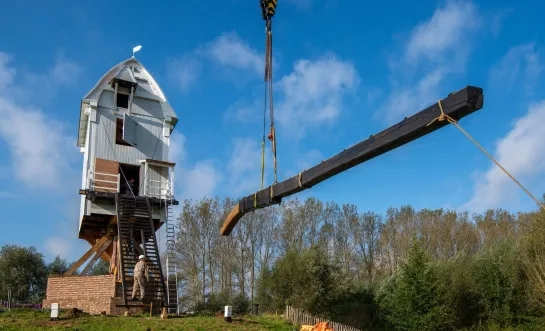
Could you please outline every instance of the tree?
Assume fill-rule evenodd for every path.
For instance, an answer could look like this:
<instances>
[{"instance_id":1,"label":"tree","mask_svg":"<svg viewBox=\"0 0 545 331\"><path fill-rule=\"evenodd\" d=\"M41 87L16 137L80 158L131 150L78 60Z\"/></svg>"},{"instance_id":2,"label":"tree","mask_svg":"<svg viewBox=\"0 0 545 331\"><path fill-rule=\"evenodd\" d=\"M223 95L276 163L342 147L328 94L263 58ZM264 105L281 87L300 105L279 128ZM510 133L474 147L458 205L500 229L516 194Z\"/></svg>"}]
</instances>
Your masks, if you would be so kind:
<instances>
[{"instance_id":1,"label":"tree","mask_svg":"<svg viewBox=\"0 0 545 331\"><path fill-rule=\"evenodd\" d=\"M386 314L386 321L394 330L445 330L450 328L455 320L455 312L451 307L445 289L440 286L436 269L431 263L428 256L416 239L408 253L408 259L402 266L399 274L395 275L382 291L381 296L381 305Z\"/></svg>"},{"instance_id":2,"label":"tree","mask_svg":"<svg viewBox=\"0 0 545 331\"><path fill-rule=\"evenodd\" d=\"M38 252L34 246L29 247L25 247L14 245L5 245L0 248L0 292L3 296L11 289L12 300L27 303L36 303L41 301L45 294L48 270L42 254Z\"/></svg>"},{"instance_id":3,"label":"tree","mask_svg":"<svg viewBox=\"0 0 545 331\"><path fill-rule=\"evenodd\" d=\"M440 329L448 326L469 328L478 323L501 322L515 324L538 315L530 310L527 289L536 303L541 303L545 311L545 267L544 221L536 222L535 213L511 213L498 209L479 214L440 209L415 209L411 206L393 207L382 213L362 211L354 205L320 201L314 198L285 200L282 204L246 214L230 237L219 236L218 229L236 201L232 199L205 198L197 201L185 201L178 221L177 246L180 298L185 307L201 306L209 309L240 301L242 312L247 300L258 302L262 310L282 310L286 304L309 310L319 315L331 315L333 320L366 329L378 326L383 317L387 317L390 329ZM499 249L496 243L509 239L507 247L520 247L522 242L528 242L523 250ZM524 273L516 255L517 251L526 253ZM416 239L419 243L419 250L412 247Z\"/></svg>"},{"instance_id":4,"label":"tree","mask_svg":"<svg viewBox=\"0 0 545 331\"><path fill-rule=\"evenodd\" d=\"M381 215L376 213L368 212L359 216L357 215L349 219L349 228L353 238L354 244L357 248L358 264L363 266L362 270L365 270L365 275L367 283L371 283L375 274L376 258L378 254L379 237L380 233L379 230L382 223Z\"/></svg>"},{"instance_id":5,"label":"tree","mask_svg":"<svg viewBox=\"0 0 545 331\"><path fill-rule=\"evenodd\" d=\"M524 269L529 279L528 293L531 300L535 304L545 313L545 243L543 240L545 233L545 210L542 210L534 214L529 215L529 234L525 239L523 243L523 249Z\"/></svg>"},{"instance_id":6,"label":"tree","mask_svg":"<svg viewBox=\"0 0 545 331\"><path fill-rule=\"evenodd\" d=\"M91 268L90 273L90 274L94 276L103 275L108 275L109 273L110 263L102 259L99 259L97 263Z\"/></svg>"},{"instance_id":7,"label":"tree","mask_svg":"<svg viewBox=\"0 0 545 331\"><path fill-rule=\"evenodd\" d=\"M331 315L331 306L336 302L338 297L343 293L345 283L341 276L340 268L333 266L327 262L322 250L312 246L311 248L303 251L290 250L284 257L278 259L275 263L270 273L267 273L269 279L261 279L260 283L269 286L268 293L263 293L263 295L269 295L272 302L272 307L278 309L283 309L285 304L293 305L295 307L304 309L312 313L327 317Z\"/></svg>"},{"instance_id":8,"label":"tree","mask_svg":"<svg viewBox=\"0 0 545 331\"><path fill-rule=\"evenodd\" d=\"M59 274L57 275L63 274L67 271L69 270L70 265L66 259L62 259L58 254L53 261L48 265L48 273L51 274Z\"/></svg>"}]
</instances>

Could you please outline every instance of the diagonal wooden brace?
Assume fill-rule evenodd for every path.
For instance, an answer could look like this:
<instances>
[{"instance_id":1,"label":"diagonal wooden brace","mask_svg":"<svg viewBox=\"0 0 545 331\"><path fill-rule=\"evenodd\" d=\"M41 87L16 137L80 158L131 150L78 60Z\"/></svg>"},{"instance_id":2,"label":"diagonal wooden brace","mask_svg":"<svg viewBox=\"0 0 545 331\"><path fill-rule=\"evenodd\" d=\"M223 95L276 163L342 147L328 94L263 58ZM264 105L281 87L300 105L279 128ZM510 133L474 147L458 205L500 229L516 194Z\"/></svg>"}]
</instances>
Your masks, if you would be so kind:
<instances>
[{"instance_id":1,"label":"diagonal wooden brace","mask_svg":"<svg viewBox=\"0 0 545 331\"><path fill-rule=\"evenodd\" d=\"M96 262L111 244L113 242L113 238L110 237L100 246L91 260L86 266L83 270L82 273L83 275L87 275L88 273L95 264Z\"/></svg>"},{"instance_id":2,"label":"diagonal wooden brace","mask_svg":"<svg viewBox=\"0 0 545 331\"><path fill-rule=\"evenodd\" d=\"M80 266L91 257L92 254L97 252L103 245L106 241L112 237L112 233L108 232L93 245L83 256L70 267L68 271L63 274L66 275L73 275L74 272L79 269Z\"/></svg>"}]
</instances>

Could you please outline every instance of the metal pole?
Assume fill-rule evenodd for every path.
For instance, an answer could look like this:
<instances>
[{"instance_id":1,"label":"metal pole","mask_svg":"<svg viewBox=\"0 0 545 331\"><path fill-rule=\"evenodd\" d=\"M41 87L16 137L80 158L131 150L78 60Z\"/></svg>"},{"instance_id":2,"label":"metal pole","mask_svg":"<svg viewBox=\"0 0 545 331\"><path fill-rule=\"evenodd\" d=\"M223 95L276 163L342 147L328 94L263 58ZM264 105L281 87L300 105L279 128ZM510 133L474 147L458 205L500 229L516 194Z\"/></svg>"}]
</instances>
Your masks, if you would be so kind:
<instances>
[{"instance_id":1,"label":"metal pole","mask_svg":"<svg viewBox=\"0 0 545 331\"><path fill-rule=\"evenodd\" d=\"M12 310L11 309L11 289L8 289L8 311Z\"/></svg>"},{"instance_id":2,"label":"metal pole","mask_svg":"<svg viewBox=\"0 0 545 331\"><path fill-rule=\"evenodd\" d=\"M144 235L144 230L142 229L140 230L141 234L141 246L142 250L144 253L145 256L146 254L146 250L145 243L146 241Z\"/></svg>"}]
</instances>

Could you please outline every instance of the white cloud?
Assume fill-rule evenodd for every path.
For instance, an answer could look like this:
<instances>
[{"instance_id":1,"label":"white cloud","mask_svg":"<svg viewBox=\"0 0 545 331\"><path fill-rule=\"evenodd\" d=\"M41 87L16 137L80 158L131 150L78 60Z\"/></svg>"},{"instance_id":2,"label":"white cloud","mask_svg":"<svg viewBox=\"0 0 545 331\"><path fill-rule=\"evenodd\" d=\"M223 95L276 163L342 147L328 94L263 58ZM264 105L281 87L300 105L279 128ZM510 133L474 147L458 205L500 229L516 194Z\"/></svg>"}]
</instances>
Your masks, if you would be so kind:
<instances>
[{"instance_id":1,"label":"white cloud","mask_svg":"<svg viewBox=\"0 0 545 331\"><path fill-rule=\"evenodd\" d=\"M437 98L439 91L439 85L444 77L445 75L444 71L440 68L433 71L429 72L412 86L399 89L394 89L389 95L384 106L382 107L383 113L379 115L387 122L392 123L398 121L405 116L425 107L429 105L431 101Z\"/></svg>"},{"instance_id":2,"label":"white cloud","mask_svg":"<svg viewBox=\"0 0 545 331\"><path fill-rule=\"evenodd\" d=\"M360 82L359 75L353 63L338 59L335 55L330 55L314 60L300 60L295 63L291 73L281 78L276 85L280 100L276 107L275 114L277 120L283 127L284 134L296 138L301 137L308 128L317 126L334 121L342 111L343 101L345 93L357 87Z\"/></svg>"},{"instance_id":3,"label":"white cloud","mask_svg":"<svg viewBox=\"0 0 545 331\"><path fill-rule=\"evenodd\" d=\"M350 91L358 87L360 82L359 75L353 63L339 59L333 54L328 54L315 60L303 59L296 61L291 72L281 77L274 83L275 91L275 118L278 124L282 126L283 134L292 138L300 138L310 128L333 122L340 114L346 92ZM241 72L247 71L252 72L261 77L264 72L264 54L257 51L235 33L226 33L198 49L197 53L201 56L205 56L223 67L228 67ZM263 96L261 95L251 102L239 100L228 108L224 118L229 121L254 122L261 116L263 109ZM239 80L241 75L231 75L231 79Z\"/></svg>"},{"instance_id":4,"label":"white cloud","mask_svg":"<svg viewBox=\"0 0 545 331\"><path fill-rule=\"evenodd\" d=\"M21 71L21 78L23 82L17 87L26 94L31 93L36 100L40 99L42 101L50 99L56 90L63 86L69 86L74 84L83 72L83 68L74 62L68 59L60 53L56 56L54 65L45 72L35 72ZM21 93L19 96L24 97Z\"/></svg>"},{"instance_id":5,"label":"white cloud","mask_svg":"<svg viewBox=\"0 0 545 331\"><path fill-rule=\"evenodd\" d=\"M192 86L198 79L202 69L202 63L197 59L189 55L185 55L177 59L170 61L167 66L167 70L169 78L173 80L177 85L179 89L185 92L189 90Z\"/></svg>"},{"instance_id":6,"label":"white cloud","mask_svg":"<svg viewBox=\"0 0 545 331\"><path fill-rule=\"evenodd\" d=\"M53 236L55 237L50 237L46 239L44 246L45 249L48 254L53 257L59 255L64 258L68 258L67 253L72 251L72 240L70 240L65 237Z\"/></svg>"},{"instance_id":7,"label":"white cloud","mask_svg":"<svg viewBox=\"0 0 545 331\"><path fill-rule=\"evenodd\" d=\"M389 124L400 120L404 117L420 110L422 106L430 104L440 97L440 85L449 74L457 74L464 71L468 56L471 49L471 40L472 34L480 25L479 16L475 5L467 1L447 1L445 6L436 9L430 19L417 25L411 32L403 50L403 55L391 54L395 60L390 63L393 78L392 91L379 109L377 114ZM406 73L420 73L416 78Z\"/></svg>"},{"instance_id":8,"label":"white cloud","mask_svg":"<svg viewBox=\"0 0 545 331\"><path fill-rule=\"evenodd\" d=\"M478 26L477 13L475 5L467 1L447 1L446 6L442 8L437 8L430 19L420 24L413 29L406 45L405 56L406 60L412 63L420 61L443 61L445 53L452 52L456 53L468 46L467 33Z\"/></svg>"},{"instance_id":9,"label":"white cloud","mask_svg":"<svg viewBox=\"0 0 545 331\"><path fill-rule=\"evenodd\" d=\"M30 187L37 188L41 187L51 189L57 189L62 188L67 168L70 165L66 162L69 158L66 152L71 149L73 141L63 134L64 128L59 122L49 119L40 110L20 107L5 98L0 97L0 115L3 119L0 123L0 135L10 147L10 153L12 157L12 169L18 179Z\"/></svg>"},{"instance_id":10,"label":"white cloud","mask_svg":"<svg viewBox=\"0 0 545 331\"><path fill-rule=\"evenodd\" d=\"M205 68L205 60L210 60L215 64L219 65L220 69L216 68L212 69L214 77L217 78L219 73L223 73L225 69L230 69L246 71L252 73L251 77L262 77L264 74L264 53L260 52L253 48L246 42L239 37L235 32L229 32L220 35L214 39L180 56L179 58L169 61L166 68L168 77L183 91L187 92L198 80ZM245 75L233 75L230 71L227 75L231 81L245 80L248 79Z\"/></svg>"},{"instance_id":11,"label":"white cloud","mask_svg":"<svg viewBox=\"0 0 545 331\"><path fill-rule=\"evenodd\" d=\"M192 167L188 169L184 169L182 172L182 180L184 181L183 188L183 198L196 199L208 196L209 197L214 194L221 178L220 174L211 161L205 161L207 160L198 162Z\"/></svg>"},{"instance_id":12,"label":"white cloud","mask_svg":"<svg viewBox=\"0 0 545 331\"><path fill-rule=\"evenodd\" d=\"M204 46L197 50L197 53L202 55L208 57L220 65L242 70L247 70L252 71L259 75L264 75L264 54L250 47L248 43L244 41L234 32L229 33L224 33Z\"/></svg>"},{"instance_id":13,"label":"white cloud","mask_svg":"<svg viewBox=\"0 0 545 331\"><path fill-rule=\"evenodd\" d=\"M545 120L545 100L530 106L527 114L516 120L511 131L497 142L494 155L498 162L503 166L524 185L528 185L537 176L545 173L545 151L542 147L545 137L545 131L542 124ZM522 191L500 168L493 163L489 170L475 184L473 196L462 208L477 212L481 212L489 208L497 208L508 202Z\"/></svg>"},{"instance_id":14,"label":"white cloud","mask_svg":"<svg viewBox=\"0 0 545 331\"><path fill-rule=\"evenodd\" d=\"M259 140L247 138L235 138L229 148L230 152L225 168L220 169L214 160L203 160L191 164L187 158L187 153L185 147L186 138L180 133L174 133L171 138L171 161L176 162L175 187L175 195L178 200L189 199L199 199L206 196L210 197L224 190L230 195L235 195L247 194L260 188L261 174L261 148ZM266 146L265 155L265 184L272 170L272 158L270 149Z\"/></svg>"},{"instance_id":15,"label":"white cloud","mask_svg":"<svg viewBox=\"0 0 545 331\"><path fill-rule=\"evenodd\" d=\"M172 162L180 162L182 163L186 161L187 155L185 144L186 142L186 137L181 133L177 131L173 131L170 138L169 147L169 160Z\"/></svg>"},{"instance_id":16,"label":"white cloud","mask_svg":"<svg viewBox=\"0 0 545 331\"><path fill-rule=\"evenodd\" d=\"M0 130L0 136L6 143L9 148L9 152L12 157L11 162L12 170L16 178L28 186L34 188L45 188L57 190L66 189L66 174L70 172L70 163L77 154L77 150L64 125L50 116L46 116L42 110L23 104L13 96L18 94L11 91L17 91L20 87L14 85L16 70L9 66L9 58L5 53L0 53L0 76L2 82L0 86ZM53 77L49 81L55 81L60 78ZM52 69L58 73L64 69Z\"/></svg>"},{"instance_id":17,"label":"white cloud","mask_svg":"<svg viewBox=\"0 0 545 331\"><path fill-rule=\"evenodd\" d=\"M211 160L206 160L197 162L193 165L189 164L185 145L186 141L186 137L181 133L177 132L173 132L170 142L170 161L176 162L175 175L175 195L178 200L189 199L198 199L204 197L213 195L216 191L222 176Z\"/></svg>"},{"instance_id":18,"label":"white cloud","mask_svg":"<svg viewBox=\"0 0 545 331\"><path fill-rule=\"evenodd\" d=\"M235 195L246 194L260 189L261 177L261 147L259 142L254 139L246 138L238 138L234 140L232 150L227 167L228 176L229 180L230 194ZM266 147L265 154L265 176L264 183L268 183L267 176L271 167L271 161L270 150Z\"/></svg>"},{"instance_id":19,"label":"white cloud","mask_svg":"<svg viewBox=\"0 0 545 331\"><path fill-rule=\"evenodd\" d=\"M0 52L0 119L0 139L4 140L8 149L7 154L12 178L24 184L30 189L44 189L59 194L68 194L78 187L78 169L73 167L73 162L77 160L78 154L72 135L68 134L66 125L37 107L29 105L33 99L43 101L41 96L53 95L58 87L72 83L81 72L81 67L59 55L54 65L44 73L32 73L18 71L11 63L12 58L5 53ZM45 239L44 246L45 250L53 256L60 254L64 256L73 252L78 243L73 231L67 231L66 223L61 225L56 236ZM70 224L78 224L72 222L77 212L62 216L70 220ZM1 192L1 197L14 197L13 193L9 195Z\"/></svg>"},{"instance_id":20,"label":"white cloud","mask_svg":"<svg viewBox=\"0 0 545 331\"><path fill-rule=\"evenodd\" d=\"M523 82L527 92L530 92L535 86L545 67L540 62L540 54L534 43L521 44L510 49L499 62L490 72L490 83L495 86L505 89L512 88L516 82Z\"/></svg>"}]
</instances>

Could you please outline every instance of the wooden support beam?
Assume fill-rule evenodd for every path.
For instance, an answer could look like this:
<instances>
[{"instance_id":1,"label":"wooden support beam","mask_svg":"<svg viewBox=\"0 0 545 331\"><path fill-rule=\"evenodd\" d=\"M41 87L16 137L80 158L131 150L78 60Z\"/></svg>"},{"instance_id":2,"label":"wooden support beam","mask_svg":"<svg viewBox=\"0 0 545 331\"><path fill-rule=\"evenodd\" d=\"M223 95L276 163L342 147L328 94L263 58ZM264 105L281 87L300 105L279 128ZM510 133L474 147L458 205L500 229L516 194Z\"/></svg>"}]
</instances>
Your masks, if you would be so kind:
<instances>
[{"instance_id":1,"label":"wooden support beam","mask_svg":"<svg viewBox=\"0 0 545 331\"><path fill-rule=\"evenodd\" d=\"M83 275L87 275L96 262L111 244L113 240L114 239L110 237L98 248L94 256L91 260L86 266L83 270L82 273Z\"/></svg>"},{"instance_id":2,"label":"wooden support beam","mask_svg":"<svg viewBox=\"0 0 545 331\"><path fill-rule=\"evenodd\" d=\"M284 181L272 185L262 190L241 199L226 218L220 231L221 235L229 235L237 223L245 213L280 203L283 198L300 192L353 167L431 133L449 124L447 120L441 121L436 120L441 114L439 103L435 103L427 108L380 132L309 169L302 172ZM469 115L483 107L484 97L482 88L471 86L467 86L459 91L450 94L440 101L444 113L457 121L462 118Z\"/></svg>"},{"instance_id":3,"label":"wooden support beam","mask_svg":"<svg viewBox=\"0 0 545 331\"><path fill-rule=\"evenodd\" d=\"M104 261L109 262L111 260L113 252L113 246L115 245L110 245L110 246L106 248L106 250L102 253L101 257ZM117 230L117 215L112 215L109 222L107 227L109 232L110 231L116 232ZM113 242L114 244L115 242L115 237Z\"/></svg>"},{"instance_id":4,"label":"wooden support beam","mask_svg":"<svg viewBox=\"0 0 545 331\"><path fill-rule=\"evenodd\" d=\"M64 275L72 275L84 262L88 260L90 256L94 253L111 237L111 233L109 231L108 233L98 240L80 259L73 264L70 268Z\"/></svg>"}]
</instances>

